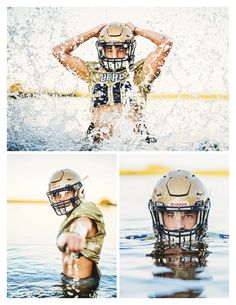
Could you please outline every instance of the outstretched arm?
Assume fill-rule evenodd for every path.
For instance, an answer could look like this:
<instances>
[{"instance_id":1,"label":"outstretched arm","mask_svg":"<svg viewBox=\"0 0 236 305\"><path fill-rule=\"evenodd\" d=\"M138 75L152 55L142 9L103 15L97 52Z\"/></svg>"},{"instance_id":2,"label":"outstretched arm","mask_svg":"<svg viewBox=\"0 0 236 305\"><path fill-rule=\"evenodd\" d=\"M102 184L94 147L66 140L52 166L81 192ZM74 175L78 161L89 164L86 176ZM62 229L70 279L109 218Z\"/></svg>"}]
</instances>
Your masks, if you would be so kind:
<instances>
[{"instance_id":1,"label":"outstretched arm","mask_svg":"<svg viewBox=\"0 0 236 305\"><path fill-rule=\"evenodd\" d=\"M165 62L165 60L169 53L171 49L173 43L172 40L156 32L150 30L142 29L138 27L136 27L131 23L127 23L127 27L128 25L132 31L133 31L134 35L138 35L148 39L153 42L156 46L156 49L147 56L144 62L143 70L144 80L145 82L152 83L155 78L159 73L161 69Z\"/></svg>"},{"instance_id":2,"label":"outstretched arm","mask_svg":"<svg viewBox=\"0 0 236 305\"><path fill-rule=\"evenodd\" d=\"M101 30L105 25L106 24L100 24L100 25L82 34L79 34L74 37L71 38L53 48L53 54L58 61L69 70L71 71L82 79L86 81L88 81L89 74L88 71L85 61L84 61L80 58L72 55L72 52L83 43L90 39L90 38L97 37L99 34Z\"/></svg>"},{"instance_id":3,"label":"outstretched arm","mask_svg":"<svg viewBox=\"0 0 236 305\"><path fill-rule=\"evenodd\" d=\"M57 246L63 253L66 249L68 253L75 252L80 252L86 245L86 238L95 235L97 230L96 226L92 220L86 217L80 217L71 225L70 232L66 232L61 234L58 238L57 241Z\"/></svg>"}]
</instances>

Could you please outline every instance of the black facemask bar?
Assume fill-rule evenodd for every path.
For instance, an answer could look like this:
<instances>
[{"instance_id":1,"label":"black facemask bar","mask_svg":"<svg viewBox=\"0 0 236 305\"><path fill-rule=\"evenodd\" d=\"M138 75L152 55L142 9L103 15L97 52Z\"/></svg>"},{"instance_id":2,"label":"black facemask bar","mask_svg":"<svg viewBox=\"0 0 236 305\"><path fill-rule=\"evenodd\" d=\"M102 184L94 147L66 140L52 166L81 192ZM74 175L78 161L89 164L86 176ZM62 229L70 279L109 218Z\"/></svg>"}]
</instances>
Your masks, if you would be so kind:
<instances>
[{"instance_id":1,"label":"black facemask bar","mask_svg":"<svg viewBox=\"0 0 236 305\"><path fill-rule=\"evenodd\" d=\"M67 185L64 187L50 191L46 193L48 197L50 203L56 214L60 216L65 215L71 211L77 206L81 203L81 201L79 197L79 191L82 186L81 182L78 182L72 185ZM54 196L59 193L61 192L73 192L74 196L70 198L65 200L61 200L55 203Z\"/></svg>"},{"instance_id":2,"label":"black facemask bar","mask_svg":"<svg viewBox=\"0 0 236 305\"><path fill-rule=\"evenodd\" d=\"M182 207L171 206L171 207L164 206L162 203L154 204L152 200L150 200L148 205L150 213L152 218L153 226L154 233L157 238L161 240L166 240L169 242L182 243L187 242L198 241L204 236L207 229L208 222L208 218L210 207L210 200L209 197L206 201L202 201L196 202L194 206ZM193 229L189 230L170 230L165 228L162 220L162 216L163 212L167 212L168 211L192 211L198 213L198 218L197 223Z\"/></svg>"},{"instance_id":3,"label":"black facemask bar","mask_svg":"<svg viewBox=\"0 0 236 305\"><path fill-rule=\"evenodd\" d=\"M98 41L96 42L96 46L98 54L99 62L103 68L104 68L108 71L112 71L116 72L126 69L126 62L128 65L128 67L134 63L134 56L136 44L136 40L129 40L131 41L121 42L110 42ZM105 46L109 46L122 47L128 50L127 55L123 58L107 58L104 53L104 48Z\"/></svg>"}]
</instances>

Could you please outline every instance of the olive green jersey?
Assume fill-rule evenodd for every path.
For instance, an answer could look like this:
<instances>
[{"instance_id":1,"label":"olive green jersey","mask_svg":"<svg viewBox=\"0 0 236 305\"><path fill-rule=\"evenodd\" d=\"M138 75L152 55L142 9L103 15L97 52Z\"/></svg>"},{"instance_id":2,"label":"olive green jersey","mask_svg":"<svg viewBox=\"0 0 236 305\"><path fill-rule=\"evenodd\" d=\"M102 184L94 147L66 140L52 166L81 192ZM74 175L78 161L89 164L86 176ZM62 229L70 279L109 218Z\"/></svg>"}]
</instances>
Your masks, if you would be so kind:
<instances>
[{"instance_id":1,"label":"olive green jersey","mask_svg":"<svg viewBox=\"0 0 236 305\"><path fill-rule=\"evenodd\" d=\"M94 203L88 202L83 202L73 210L69 217L66 218L61 225L58 236L62 233L66 232L70 232L70 228L75 220L81 217L86 217L92 220L96 225L97 229L97 233L92 237L86 238L86 245L84 249L80 251L82 255L96 263L98 263L100 258L100 254L102 247L105 234L105 226L102 213L98 207Z\"/></svg>"},{"instance_id":2,"label":"olive green jersey","mask_svg":"<svg viewBox=\"0 0 236 305\"><path fill-rule=\"evenodd\" d=\"M124 70L117 72L111 72L104 70L98 62L88 62L86 63L89 73L89 90L92 100L92 107L98 107L101 105L112 105L120 103L124 104L128 102L132 102L134 99L134 95L138 95L145 99L150 91L150 84L145 84L144 79L143 70L144 60L141 60L131 66L129 71Z\"/></svg>"}]
</instances>

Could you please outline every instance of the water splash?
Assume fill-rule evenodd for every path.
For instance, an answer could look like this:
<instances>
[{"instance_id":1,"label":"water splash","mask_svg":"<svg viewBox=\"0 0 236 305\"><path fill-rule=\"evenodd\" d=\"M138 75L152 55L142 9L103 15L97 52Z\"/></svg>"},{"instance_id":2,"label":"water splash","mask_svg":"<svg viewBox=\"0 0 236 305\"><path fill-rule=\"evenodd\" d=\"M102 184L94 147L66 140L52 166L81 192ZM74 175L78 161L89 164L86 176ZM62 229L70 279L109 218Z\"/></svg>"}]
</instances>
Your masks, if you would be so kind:
<instances>
[{"instance_id":1,"label":"water splash","mask_svg":"<svg viewBox=\"0 0 236 305\"><path fill-rule=\"evenodd\" d=\"M25 150L37 151L92 150L116 151L131 150L228 150L228 102L217 100L213 101L203 100L190 101L186 100L148 100L144 113L144 120L151 135L158 139L157 143L146 144L145 138L132 133L132 124L126 120L122 118L117 122L113 138L98 145L92 145L85 140L86 131L91 121L91 116L89 112L89 101L85 98L51 97L40 93L46 92L67 94L73 92L87 92L87 84L76 77L59 64L52 55L52 48L59 43L79 33L85 31L99 23L114 21L120 16L121 22L133 19L138 26L161 32L173 39L174 43L160 76L155 81L152 87L153 92L164 93L210 93L219 92L227 95L228 89L228 10L224 8L128 8L60 8L54 7L28 8L8 8L8 85L18 84L13 88L31 93L36 92L41 95L34 98L25 98L9 99L8 110L8 150L12 151ZM79 47L74 53L85 60L97 60L97 56L94 38ZM137 36L137 46L136 61L146 57L152 49L153 45L146 39ZM148 21L143 20L144 15L150 16Z\"/></svg>"},{"instance_id":2,"label":"water splash","mask_svg":"<svg viewBox=\"0 0 236 305\"><path fill-rule=\"evenodd\" d=\"M123 116L116 122L113 137L109 140L105 140L103 143L94 145L86 140L86 131L91 121L91 115L89 112L89 100L85 98L53 97L47 95L43 95L36 98L13 99L9 99L8 110L8 150L12 151L16 150L20 150L24 151L28 150L35 151L50 150L62 151L69 150L73 151L82 150L117 150L121 151L144 150L228 150L228 104L224 101L215 101L149 100L144 113L144 120L151 135L158 139L157 143L147 143L144 136L133 133L133 124Z\"/></svg>"}]
</instances>

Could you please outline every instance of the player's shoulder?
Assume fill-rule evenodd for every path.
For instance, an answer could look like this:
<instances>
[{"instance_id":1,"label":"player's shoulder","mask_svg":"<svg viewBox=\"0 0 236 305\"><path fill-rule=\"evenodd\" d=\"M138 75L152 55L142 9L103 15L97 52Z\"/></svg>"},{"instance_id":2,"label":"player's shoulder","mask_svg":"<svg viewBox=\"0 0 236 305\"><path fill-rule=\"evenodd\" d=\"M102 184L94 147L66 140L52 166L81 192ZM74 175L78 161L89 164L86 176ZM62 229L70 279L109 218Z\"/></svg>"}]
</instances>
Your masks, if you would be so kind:
<instances>
[{"instance_id":1,"label":"player's shoulder","mask_svg":"<svg viewBox=\"0 0 236 305\"><path fill-rule=\"evenodd\" d=\"M101 211L97 205L93 202L88 201L90 202L85 201L87 202L82 202L73 212L76 214L85 215L83 216L88 216L90 218L91 215L95 217L96 219L95 215L101 214Z\"/></svg>"},{"instance_id":2,"label":"player's shoulder","mask_svg":"<svg viewBox=\"0 0 236 305\"><path fill-rule=\"evenodd\" d=\"M137 61L137 62L132 65L131 70L135 72L138 71L143 68L144 63L144 59L141 59Z\"/></svg>"}]
</instances>

